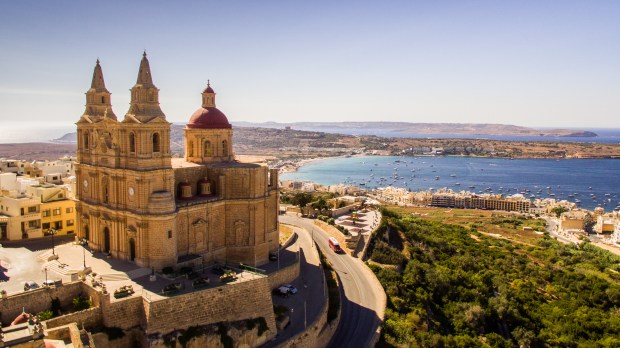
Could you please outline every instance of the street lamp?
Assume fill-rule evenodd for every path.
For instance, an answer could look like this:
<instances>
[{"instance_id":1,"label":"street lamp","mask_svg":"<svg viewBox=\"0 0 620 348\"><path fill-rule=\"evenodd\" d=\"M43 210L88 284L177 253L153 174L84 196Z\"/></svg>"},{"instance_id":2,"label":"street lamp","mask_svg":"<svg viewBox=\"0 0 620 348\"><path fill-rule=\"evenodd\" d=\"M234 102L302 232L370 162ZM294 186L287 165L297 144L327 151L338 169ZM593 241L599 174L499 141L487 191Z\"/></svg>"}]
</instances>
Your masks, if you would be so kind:
<instances>
[{"instance_id":1,"label":"street lamp","mask_svg":"<svg viewBox=\"0 0 620 348\"><path fill-rule=\"evenodd\" d=\"M48 283L47 271L47 267L44 267L45 273L45 285L49 284Z\"/></svg>"},{"instance_id":2,"label":"street lamp","mask_svg":"<svg viewBox=\"0 0 620 348\"><path fill-rule=\"evenodd\" d=\"M49 228L48 233L51 234L52 238L52 252L54 256L55 254L55 248L54 239L54 235L56 232L56 230L54 229L50 229Z\"/></svg>"},{"instance_id":3,"label":"street lamp","mask_svg":"<svg viewBox=\"0 0 620 348\"><path fill-rule=\"evenodd\" d=\"M85 246L87 242L87 239L85 238L82 239L83 253L83 265L84 269L86 269L85 256Z\"/></svg>"}]
</instances>

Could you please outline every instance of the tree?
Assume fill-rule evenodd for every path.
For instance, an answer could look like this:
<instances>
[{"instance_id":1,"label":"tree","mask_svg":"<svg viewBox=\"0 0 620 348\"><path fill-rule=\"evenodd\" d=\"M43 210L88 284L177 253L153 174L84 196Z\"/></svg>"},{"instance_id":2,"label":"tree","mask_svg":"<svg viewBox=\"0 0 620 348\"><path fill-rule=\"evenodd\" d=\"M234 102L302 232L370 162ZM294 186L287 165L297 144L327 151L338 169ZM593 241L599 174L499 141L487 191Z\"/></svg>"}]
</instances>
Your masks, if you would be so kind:
<instances>
[{"instance_id":1,"label":"tree","mask_svg":"<svg viewBox=\"0 0 620 348\"><path fill-rule=\"evenodd\" d=\"M327 203L325 199L322 197L321 197L316 201L311 203L311 207L314 209L320 211L318 212L323 212L323 211L328 209L329 208Z\"/></svg>"},{"instance_id":2,"label":"tree","mask_svg":"<svg viewBox=\"0 0 620 348\"><path fill-rule=\"evenodd\" d=\"M592 214L588 213L584 216L583 223L583 227L585 231L589 233L593 233L593 228L596 223Z\"/></svg>"},{"instance_id":3,"label":"tree","mask_svg":"<svg viewBox=\"0 0 620 348\"><path fill-rule=\"evenodd\" d=\"M557 206L551 209L552 214L553 213L559 218L562 214L563 213L569 211L569 209L563 206Z\"/></svg>"},{"instance_id":4,"label":"tree","mask_svg":"<svg viewBox=\"0 0 620 348\"><path fill-rule=\"evenodd\" d=\"M294 205L298 205L300 208L304 208L306 205L312 201L313 197L311 194L303 192L298 192L300 193L296 193L290 200L290 203Z\"/></svg>"}]
</instances>

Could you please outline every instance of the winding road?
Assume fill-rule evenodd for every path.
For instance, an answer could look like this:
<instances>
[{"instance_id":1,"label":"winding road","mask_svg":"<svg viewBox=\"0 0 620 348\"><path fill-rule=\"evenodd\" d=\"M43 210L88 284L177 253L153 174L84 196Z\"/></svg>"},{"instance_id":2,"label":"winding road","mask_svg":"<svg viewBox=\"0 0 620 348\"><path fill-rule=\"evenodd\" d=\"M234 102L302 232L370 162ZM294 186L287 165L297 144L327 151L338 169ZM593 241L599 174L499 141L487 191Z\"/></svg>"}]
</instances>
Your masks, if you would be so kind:
<instances>
[{"instance_id":1,"label":"winding road","mask_svg":"<svg viewBox=\"0 0 620 348\"><path fill-rule=\"evenodd\" d=\"M280 221L303 228L306 232L310 234L327 258L339 276L342 286L341 298L342 308L340 323L328 347L372 347L377 337L379 327L384 314L386 297L382 287L374 275L362 261L347 255L334 253L328 246L328 235L312 223L312 220L285 215L280 217Z\"/></svg>"}]
</instances>

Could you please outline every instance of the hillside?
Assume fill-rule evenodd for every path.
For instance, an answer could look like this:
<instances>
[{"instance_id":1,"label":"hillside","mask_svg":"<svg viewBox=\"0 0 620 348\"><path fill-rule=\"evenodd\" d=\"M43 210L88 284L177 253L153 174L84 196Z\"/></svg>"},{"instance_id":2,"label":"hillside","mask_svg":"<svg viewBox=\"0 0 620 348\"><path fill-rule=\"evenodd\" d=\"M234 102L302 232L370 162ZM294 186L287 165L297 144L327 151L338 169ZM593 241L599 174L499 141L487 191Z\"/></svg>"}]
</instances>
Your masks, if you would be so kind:
<instances>
[{"instance_id":1,"label":"hillside","mask_svg":"<svg viewBox=\"0 0 620 348\"><path fill-rule=\"evenodd\" d=\"M404 136L408 134L449 135L477 135L518 136L563 137L597 137L596 133L580 130L558 129L537 129L513 125L495 124L453 123L421 123L399 122L306 122L284 123L269 122L264 123L239 122L235 124L242 127L279 128L291 127L292 129L310 131L318 131L332 133L342 133L349 134L354 131L354 134L383 135L391 132L395 137Z\"/></svg>"},{"instance_id":2,"label":"hillside","mask_svg":"<svg viewBox=\"0 0 620 348\"><path fill-rule=\"evenodd\" d=\"M428 139L418 138L382 137L370 135L359 136L312 131L304 131L291 129L235 127L233 134L234 150L236 154L244 155L273 156L280 158L290 158L328 156L336 156L346 154L364 152L386 155L418 154L422 151L428 151L432 148L442 148L445 155L454 155L521 158L566 158L581 157L604 158L620 158L620 145L604 143L580 143L541 141L511 141L447 138L434 138ZM40 159L56 159L59 153L75 153L75 133L69 133L52 143L40 144L0 144L0 157L16 158L29 160ZM183 156L183 125L173 124L171 132L171 148L174 155Z\"/></svg>"},{"instance_id":3,"label":"hillside","mask_svg":"<svg viewBox=\"0 0 620 348\"><path fill-rule=\"evenodd\" d=\"M620 346L620 257L585 243L580 246L561 244L545 235L540 236L528 231L532 236L526 243L508 240L498 235L491 235L480 232L488 227L472 220L468 228L462 219L457 226L434 221L425 214L418 218L409 213L384 210L384 218L369 247L370 265L387 293L388 301L380 346L445 347L614 347ZM488 224L515 228L529 222L519 217L491 215Z\"/></svg>"}]
</instances>

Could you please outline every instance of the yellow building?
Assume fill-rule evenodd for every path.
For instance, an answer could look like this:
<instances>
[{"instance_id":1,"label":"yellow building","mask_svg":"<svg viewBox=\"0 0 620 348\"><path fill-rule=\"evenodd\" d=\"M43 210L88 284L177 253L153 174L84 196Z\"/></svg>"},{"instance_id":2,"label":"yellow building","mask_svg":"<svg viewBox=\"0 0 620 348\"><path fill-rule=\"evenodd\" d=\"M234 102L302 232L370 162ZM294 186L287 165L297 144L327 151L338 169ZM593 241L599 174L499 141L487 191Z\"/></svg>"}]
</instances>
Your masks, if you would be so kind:
<instances>
[{"instance_id":1,"label":"yellow building","mask_svg":"<svg viewBox=\"0 0 620 348\"><path fill-rule=\"evenodd\" d=\"M139 265L159 269L163 267L214 261L260 265L268 262L269 253L278 249L277 210L278 206L277 171L260 165L240 163L234 160L232 148L232 128L225 115L216 107L214 91L209 84L202 94L202 105L191 117L185 129L184 140L186 150L184 158L172 159L170 149L170 125L159 105L158 89L153 83L149 62L145 53L140 64L136 85L131 90L131 104L123 120L119 121L112 110L110 92L106 89L99 61L95 66L91 87L86 94L86 110L77 123L78 143L76 170L77 181L76 204L78 237L87 239L91 248L108 253L117 258L132 261Z\"/></svg>"},{"instance_id":2,"label":"yellow building","mask_svg":"<svg viewBox=\"0 0 620 348\"><path fill-rule=\"evenodd\" d=\"M69 193L67 187L47 184L41 185L34 185L27 188L27 194L40 199L41 229L43 235L50 235L52 232L57 235L73 234L76 230L76 224L75 201L69 199Z\"/></svg>"},{"instance_id":3,"label":"yellow building","mask_svg":"<svg viewBox=\"0 0 620 348\"><path fill-rule=\"evenodd\" d=\"M39 197L30 197L23 194L18 194L14 193L2 195L0 198L0 239L5 240L16 240L42 237L41 226L40 201Z\"/></svg>"}]
</instances>

